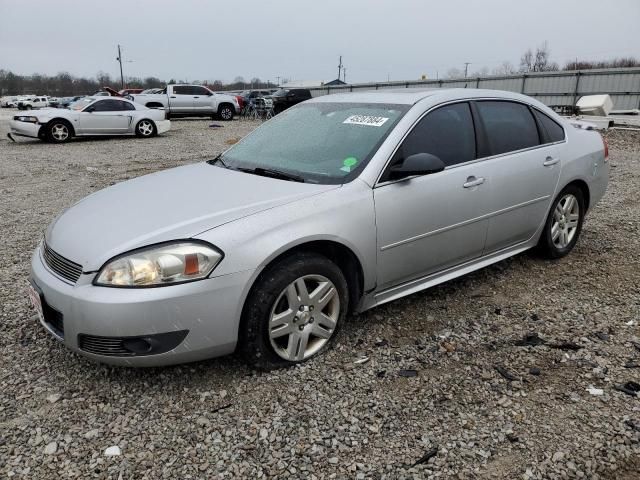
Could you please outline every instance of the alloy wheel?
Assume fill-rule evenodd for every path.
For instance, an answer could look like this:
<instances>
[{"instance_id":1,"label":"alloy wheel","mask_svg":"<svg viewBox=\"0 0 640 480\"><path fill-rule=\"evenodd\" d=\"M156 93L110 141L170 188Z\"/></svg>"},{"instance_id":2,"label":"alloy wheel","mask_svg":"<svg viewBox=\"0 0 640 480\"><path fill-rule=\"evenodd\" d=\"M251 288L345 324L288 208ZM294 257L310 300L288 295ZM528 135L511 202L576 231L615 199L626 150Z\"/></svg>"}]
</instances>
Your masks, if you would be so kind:
<instances>
[{"instance_id":1,"label":"alloy wheel","mask_svg":"<svg viewBox=\"0 0 640 480\"><path fill-rule=\"evenodd\" d=\"M562 249L566 248L572 241L577 231L580 217L580 209L578 200L573 194L565 194L557 204L553 216L553 220L551 228L551 237L554 244L557 248Z\"/></svg>"},{"instance_id":2,"label":"alloy wheel","mask_svg":"<svg viewBox=\"0 0 640 480\"><path fill-rule=\"evenodd\" d=\"M225 107L225 108L222 109L220 113L222 119L226 120L230 120L232 117L232 112L230 108Z\"/></svg>"},{"instance_id":3,"label":"alloy wheel","mask_svg":"<svg viewBox=\"0 0 640 480\"><path fill-rule=\"evenodd\" d=\"M276 354L287 361L299 361L309 358L320 350L329 340L335 331L340 314L340 301L337 289L333 283L325 277L320 275L306 275L297 279L286 287L277 298L271 311L269 322L269 336L271 344Z\"/></svg>"},{"instance_id":4,"label":"alloy wheel","mask_svg":"<svg viewBox=\"0 0 640 480\"><path fill-rule=\"evenodd\" d=\"M69 130L67 126L63 124L57 124L52 127L51 132L51 136L57 141L62 141L66 140L69 136Z\"/></svg>"},{"instance_id":5,"label":"alloy wheel","mask_svg":"<svg viewBox=\"0 0 640 480\"><path fill-rule=\"evenodd\" d=\"M138 128L139 133L143 136L150 136L153 132L153 126L150 121L149 121L144 120L139 123Z\"/></svg>"}]
</instances>

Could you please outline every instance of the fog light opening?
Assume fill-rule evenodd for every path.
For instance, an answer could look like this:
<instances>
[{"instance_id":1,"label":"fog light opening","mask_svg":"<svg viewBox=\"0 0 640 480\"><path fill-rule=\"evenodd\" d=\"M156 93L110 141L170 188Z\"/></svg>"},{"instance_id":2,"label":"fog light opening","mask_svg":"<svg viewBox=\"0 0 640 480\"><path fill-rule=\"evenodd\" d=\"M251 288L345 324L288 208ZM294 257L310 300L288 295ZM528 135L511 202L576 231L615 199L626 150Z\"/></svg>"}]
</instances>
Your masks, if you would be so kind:
<instances>
[{"instance_id":1,"label":"fog light opening","mask_svg":"<svg viewBox=\"0 0 640 480\"><path fill-rule=\"evenodd\" d=\"M122 344L125 349L133 353L138 354L143 354L148 353L152 350L152 345L147 339L143 338L134 338L130 339L123 340Z\"/></svg>"}]
</instances>

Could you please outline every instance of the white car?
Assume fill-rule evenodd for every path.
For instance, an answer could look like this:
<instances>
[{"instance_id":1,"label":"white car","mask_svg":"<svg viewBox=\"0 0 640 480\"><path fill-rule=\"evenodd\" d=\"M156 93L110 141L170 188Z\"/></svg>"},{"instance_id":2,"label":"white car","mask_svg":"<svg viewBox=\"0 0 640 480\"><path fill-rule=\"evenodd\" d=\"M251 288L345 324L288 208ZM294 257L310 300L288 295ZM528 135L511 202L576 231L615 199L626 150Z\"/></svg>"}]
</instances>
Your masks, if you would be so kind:
<instances>
[{"instance_id":1,"label":"white car","mask_svg":"<svg viewBox=\"0 0 640 480\"><path fill-rule=\"evenodd\" d=\"M31 137L58 143L69 141L73 136L135 135L139 137L151 137L170 130L170 121L165 118L165 111L160 109L151 109L123 98L105 97L84 97L70 105L68 109L52 108L45 109L25 115L15 115L10 122L10 132L8 136L13 140L13 136Z\"/></svg>"},{"instance_id":2,"label":"white car","mask_svg":"<svg viewBox=\"0 0 640 480\"><path fill-rule=\"evenodd\" d=\"M17 104L17 97L13 96L6 96L1 98L0 101L0 107L5 108L11 108L16 106Z\"/></svg>"}]
</instances>

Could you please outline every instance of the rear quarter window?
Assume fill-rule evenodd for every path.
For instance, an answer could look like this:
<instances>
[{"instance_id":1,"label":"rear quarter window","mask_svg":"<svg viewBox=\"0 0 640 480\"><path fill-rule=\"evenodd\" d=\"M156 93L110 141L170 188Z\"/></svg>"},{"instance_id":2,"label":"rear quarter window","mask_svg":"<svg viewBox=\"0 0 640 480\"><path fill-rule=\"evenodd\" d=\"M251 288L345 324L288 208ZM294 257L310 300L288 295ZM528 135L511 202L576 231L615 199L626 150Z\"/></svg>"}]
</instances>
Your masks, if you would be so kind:
<instances>
[{"instance_id":1,"label":"rear quarter window","mask_svg":"<svg viewBox=\"0 0 640 480\"><path fill-rule=\"evenodd\" d=\"M490 150L490 155L496 155L532 147L540 144L537 126L533 116L526 105L508 101L478 101L476 105L483 124Z\"/></svg>"},{"instance_id":2,"label":"rear quarter window","mask_svg":"<svg viewBox=\"0 0 640 480\"><path fill-rule=\"evenodd\" d=\"M544 143L552 143L562 141L565 139L565 133L563 128L554 120L540 111L534 109L534 113L538 121L542 128L542 132L543 138Z\"/></svg>"}]
</instances>

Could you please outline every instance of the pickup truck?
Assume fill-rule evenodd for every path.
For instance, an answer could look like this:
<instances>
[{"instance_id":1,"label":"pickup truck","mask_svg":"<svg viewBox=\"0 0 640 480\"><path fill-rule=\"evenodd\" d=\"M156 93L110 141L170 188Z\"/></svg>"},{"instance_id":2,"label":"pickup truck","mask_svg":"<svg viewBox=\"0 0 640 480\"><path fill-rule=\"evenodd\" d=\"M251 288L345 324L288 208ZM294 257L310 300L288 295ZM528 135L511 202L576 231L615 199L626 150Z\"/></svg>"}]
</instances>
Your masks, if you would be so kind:
<instances>
[{"instance_id":1,"label":"pickup truck","mask_svg":"<svg viewBox=\"0 0 640 480\"><path fill-rule=\"evenodd\" d=\"M225 94L215 93L202 85L167 85L160 93L152 94L134 94L126 96L131 100L144 105L149 108L164 108L167 113L167 118L181 116L205 116L214 118L218 117L226 121L232 120L239 111L239 104L235 96Z\"/></svg>"},{"instance_id":2,"label":"pickup truck","mask_svg":"<svg viewBox=\"0 0 640 480\"><path fill-rule=\"evenodd\" d=\"M25 110L34 109L45 108L49 107L48 97L41 96L37 97L30 97L18 100L17 106L19 110Z\"/></svg>"}]
</instances>

